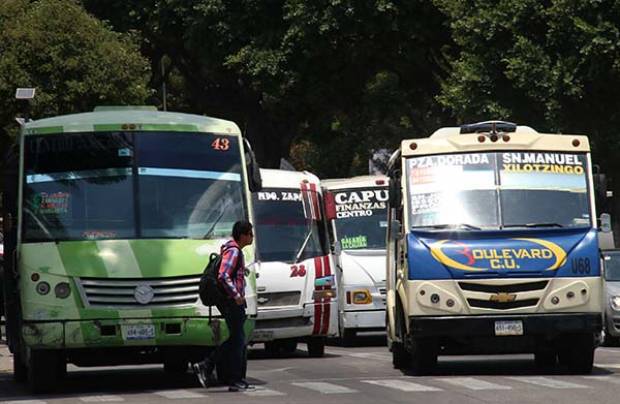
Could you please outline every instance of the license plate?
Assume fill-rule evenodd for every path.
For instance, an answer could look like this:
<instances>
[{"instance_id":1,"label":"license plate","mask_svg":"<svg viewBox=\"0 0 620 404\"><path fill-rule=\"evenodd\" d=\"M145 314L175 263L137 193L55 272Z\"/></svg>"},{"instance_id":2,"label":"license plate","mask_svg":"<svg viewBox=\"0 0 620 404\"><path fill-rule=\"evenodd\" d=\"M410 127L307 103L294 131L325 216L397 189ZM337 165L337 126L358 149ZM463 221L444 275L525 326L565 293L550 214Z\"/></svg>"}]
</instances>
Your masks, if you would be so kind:
<instances>
[{"instance_id":1,"label":"license plate","mask_svg":"<svg viewBox=\"0 0 620 404\"><path fill-rule=\"evenodd\" d=\"M252 341L260 342L263 341L271 341L274 339L274 335L273 331L265 330L254 330L252 336Z\"/></svg>"},{"instance_id":2,"label":"license plate","mask_svg":"<svg viewBox=\"0 0 620 404\"><path fill-rule=\"evenodd\" d=\"M126 324L121 327L124 340L146 340L155 338L155 326L151 324Z\"/></svg>"},{"instance_id":3,"label":"license plate","mask_svg":"<svg viewBox=\"0 0 620 404\"><path fill-rule=\"evenodd\" d=\"M521 320L517 320L513 321L495 321L495 335L498 336L521 335L523 335L524 331L523 328L523 324Z\"/></svg>"}]
</instances>

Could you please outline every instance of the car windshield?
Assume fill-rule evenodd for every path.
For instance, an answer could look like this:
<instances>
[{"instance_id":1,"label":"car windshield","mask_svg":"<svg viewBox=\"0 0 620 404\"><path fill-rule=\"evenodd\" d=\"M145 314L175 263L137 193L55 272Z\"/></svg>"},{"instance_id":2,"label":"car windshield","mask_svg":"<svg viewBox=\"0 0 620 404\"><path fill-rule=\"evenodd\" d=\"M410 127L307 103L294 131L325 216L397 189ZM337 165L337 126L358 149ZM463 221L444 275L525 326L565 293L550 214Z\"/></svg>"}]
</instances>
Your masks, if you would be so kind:
<instances>
[{"instance_id":1,"label":"car windshield","mask_svg":"<svg viewBox=\"0 0 620 404\"><path fill-rule=\"evenodd\" d=\"M112 133L84 133L32 136L26 136L24 200L24 241L141 238L215 238L229 236L234 221L246 217L238 138L202 133L138 132L132 133L116 132ZM224 140L227 149L220 150Z\"/></svg>"},{"instance_id":2,"label":"car windshield","mask_svg":"<svg viewBox=\"0 0 620 404\"><path fill-rule=\"evenodd\" d=\"M384 187L361 188L337 190L333 191L336 204L336 230L343 250L368 249L385 249L386 242L388 190Z\"/></svg>"},{"instance_id":3,"label":"car windshield","mask_svg":"<svg viewBox=\"0 0 620 404\"><path fill-rule=\"evenodd\" d=\"M410 222L413 228L446 228L452 226L461 226L473 228L538 227L582 227L591 225L589 198L587 188L587 159L585 154L554 153L548 152L500 152L496 153L473 153L418 157L407 159L407 166Z\"/></svg>"},{"instance_id":4,"label":"car windshield","mask_svg":"<svg viewBox=\"0 0 620 404\"><path fill-rule=\"evenodd\" d=\"M257 253L261 261L269 262L276 261L291 263L314 257L327 255L326 249L327 239L323 221L313 219L309 209L305 209L300 189L286 188L265 188L261 192L253 193L253 203L256 224L255 228L257 244Z\"/></svg>"},{"instance_id":5,"label":"car windshield","mask_svg":"<svg viewBox=\"0 0 620 404\"><path fill-rule=\"evenodd\" d=\"M604 267L605 279L608 281L620 281L620 254L603 254L604 260Z\"/></svg>"}]
</instances>

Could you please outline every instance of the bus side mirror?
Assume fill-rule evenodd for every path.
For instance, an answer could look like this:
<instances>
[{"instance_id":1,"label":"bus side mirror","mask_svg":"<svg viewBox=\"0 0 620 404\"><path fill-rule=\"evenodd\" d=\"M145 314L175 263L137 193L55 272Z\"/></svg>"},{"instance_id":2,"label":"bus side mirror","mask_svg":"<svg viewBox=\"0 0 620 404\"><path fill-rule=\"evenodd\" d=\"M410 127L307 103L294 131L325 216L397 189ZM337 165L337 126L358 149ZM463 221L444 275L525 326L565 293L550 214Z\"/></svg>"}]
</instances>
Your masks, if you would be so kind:
<instances>
[{"instance_id":1,"label":"bus side mirror","mask_svg":"<svg viewBox=\"0 0 620 404\"><path fill-rule=\"evenodd\" d=\"M262 190L262 178L260 172L260 168L257 161L254 153L248 140L244 137L245 153L246 164L246 168L248 175L248 187L251 192L257 192Z\"/></svg>"},{"instance_id":2,"label":"bus side mirror","mask_svg":"<svg viewBox=\"0 0 620 404\"><path fill-rule=\"evenodd\" d=\"M599 221L600 221L599 228L601 232L606 233L611 232L612 227L611 222L611 217L610 215L606 213L602 213L600 216Z\"/></svg>"},{"instance_id":3,"label":"bus side mirror","mask_svg":"<svg viewBox=\"0 0 620 404\"><path fill-rule=\"evenodd\" d=\"M390 206L395 207L400 206L402 197L400 183L400 170L396 170L390 174L388 191L389 189L389 202Z\"/></svg>"},{"instance_id":4,"label":"bus side mirror","mask_svg":"<svg viewBox=\"0 0 620 404\"><path fill-rule=\"evenodd\" d=\"M335 220L337 215L336 208L335 197L333 193L328 191L326 191L323 196L324 202L325 212L326 218L328 221Z\"/></svg>"},{"instance_id":5,"label":"bus side mirror","mask_svg":"<svg viewBox=\"0 0 620 404\"><path fill-rule=\"evenodd\" d=\"M402 238L402 233L401 224L399 220L395 219L391 221L390 226L390 238L394 240L398 240Z\"/></svg>"}]
</instances>

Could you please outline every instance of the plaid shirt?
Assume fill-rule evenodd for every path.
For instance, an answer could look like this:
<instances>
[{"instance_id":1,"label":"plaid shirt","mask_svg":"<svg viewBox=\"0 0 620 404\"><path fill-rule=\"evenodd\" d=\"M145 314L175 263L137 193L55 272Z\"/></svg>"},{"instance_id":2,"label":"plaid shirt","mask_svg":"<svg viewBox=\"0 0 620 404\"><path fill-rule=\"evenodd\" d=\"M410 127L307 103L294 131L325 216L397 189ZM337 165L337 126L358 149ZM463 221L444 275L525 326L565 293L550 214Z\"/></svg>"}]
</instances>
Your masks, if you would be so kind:
<instances>
[{"instance_id":1,"label":"plaid shirt","mask_svg":"<svg viewBox=\"0 0 620 404\"><path fill-rule=\"evenodd\" d=\"M245 289L245 279L244 275L245 269L243 254L235 240L231 240L221 246L222 259L218 274L218 280L220 284L231 299L243 298Z\"/></svg>"}]
</instances>

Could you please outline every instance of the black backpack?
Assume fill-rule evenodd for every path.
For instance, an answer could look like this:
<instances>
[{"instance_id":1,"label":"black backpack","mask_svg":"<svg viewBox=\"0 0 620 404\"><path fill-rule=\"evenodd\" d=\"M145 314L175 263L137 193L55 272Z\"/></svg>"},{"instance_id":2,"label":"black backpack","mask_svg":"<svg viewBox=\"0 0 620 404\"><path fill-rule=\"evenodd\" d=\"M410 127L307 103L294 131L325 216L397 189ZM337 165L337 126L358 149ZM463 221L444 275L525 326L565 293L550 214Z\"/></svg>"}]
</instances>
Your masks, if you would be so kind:
<instances>
[{"instance_id":1,"label":"black backpack","mask_svg":"<svg viewBox=\"0 0 620 404\"><path fill-rule=\"evenodd\" d=\"M209 262L204 270L199 283L199 296L202 304L209 307L214 306L218 306L224 303L228 298L225 292L220 285L218 281L218 274L222 259L221 255L217 253L210 253ZM236 275L236 270L234 272Z\"/></svg>"}]
</instances>

